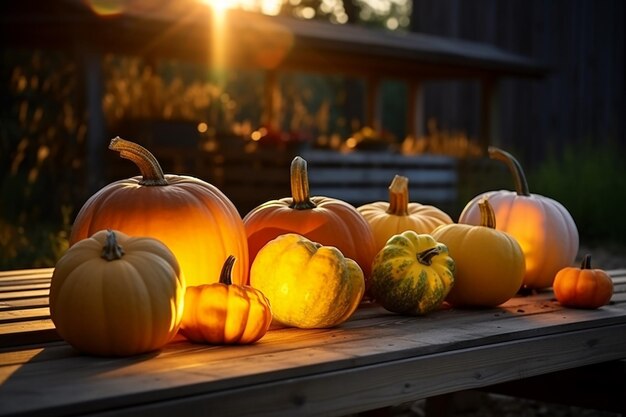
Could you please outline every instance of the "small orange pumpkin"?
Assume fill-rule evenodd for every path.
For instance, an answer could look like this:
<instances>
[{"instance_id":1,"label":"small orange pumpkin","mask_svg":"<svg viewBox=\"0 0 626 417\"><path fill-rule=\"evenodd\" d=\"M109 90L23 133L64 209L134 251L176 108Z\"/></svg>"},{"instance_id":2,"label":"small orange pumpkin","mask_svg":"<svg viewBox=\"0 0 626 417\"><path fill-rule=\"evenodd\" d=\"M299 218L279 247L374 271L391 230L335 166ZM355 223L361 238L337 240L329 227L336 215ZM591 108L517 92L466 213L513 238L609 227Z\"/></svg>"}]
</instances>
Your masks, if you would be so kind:
<instances>
[{"instance_id":1,"label":"small orange pumpkin","mask_svg":"<svg viewBox=\"0 0 626 417\"><path fill-rule=\"evenodd\" d=\"M613 294L613 284L611 279L605 270L591 268L591 257L588 253L584 258L580 268L572 267L567 267L560 270L556 275L553 286L554 293L558 302L565 306L581 308L594 309L607 304L610 300Z\"/></svg>"},{"instance_id":2,"label":"small orange pumpkin","mask_svg":"<svg viewBox=\"0 0 626 417\"><path fill-rule=\"evenodd\" d=\"M235 275L236 283L246 284L249 268L247 242L243 222L237 210L230 200L216 187L197 178L179 175L164 175L159 163L149 151L139 145L117 137L112 140L108 148L120 152L120 156L130 160L136 164L142 175L114 182L102 188L83 205L74 222L70 239L71 245L102 229L115 229L132 236L150 236L162 241L174 252L189 286L208 283L218 278L224 259L232 253L239 260Z\"/></svg>"},{"instance_id":3,"label":"small orange pumpkin","mask_svg":"<svg viewBox=\"0 0 626 417\"><path fill-rule=\"evenodd\" d=\"M224 344L251 344L262 338L266 333L272 321L272 314L269 302L262 292L250 286L232 284L232 269L235 262L235 257L229 256L223 266L218 283L189 287L185 293L184 310L180 331L183 336L196 343Z\"/></svg>"},{"instance_id":4,"label":"small orange pumpkin","mask_svg":"<svg viewBox=\"0 0 626 417\"><path fill-rule=\"evenodd\" d=\"M373 234L368 223L353 206L341 200L322 196L310 197L309 190L307 163L303 158L296 156L291 163L291 174L290 178L292 197L269 201L250 211L243 219L248 238L249 256L251 265L258 252L270 241L283 234L292 233L298 234L325 246L333 246L339 249L345 257L352 259L361 267L367 281L371 271L371 264L376 253Z\"/></svg>"},{"instance_id":5,"label":"small orange pumpkin","mask_svg":"<svg viewBox=\"0 0 626 417\"><path fill-rule=\"evenodd\" d=\"M396 175L389 186L389 202L380 201L362 205L357 209L369 223L374 235L377 252L381 250L392 236L411 230L419 234L429 234L440 225L453 223L452 219L444 212L436 207L429 205L424 205L414 202L409 202L408 177Z\"/></svg>"}]
</instances>

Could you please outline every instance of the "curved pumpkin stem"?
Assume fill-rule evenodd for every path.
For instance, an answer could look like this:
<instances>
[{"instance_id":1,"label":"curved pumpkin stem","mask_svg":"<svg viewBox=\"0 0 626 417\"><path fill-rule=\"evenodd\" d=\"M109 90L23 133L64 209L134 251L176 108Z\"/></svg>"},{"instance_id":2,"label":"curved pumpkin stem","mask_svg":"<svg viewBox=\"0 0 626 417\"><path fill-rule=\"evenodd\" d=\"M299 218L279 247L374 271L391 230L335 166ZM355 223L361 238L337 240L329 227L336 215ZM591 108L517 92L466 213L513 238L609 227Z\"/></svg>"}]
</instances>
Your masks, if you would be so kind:
<instances>
[{"instance_id":1,"label":"curved pumpkin stem","mask_svg":"<svg viewBox=\"0 0 626 417\"><path fill-rule=\"evenodd\" d=\"M125 252L121 246L117 243L117 239L115 234L112 230L108 229L107 232L105 245L102 250L101 257L108 261L118 260L122 258Z\"/></svg>"},{"instance_id":2,"label":"curved pumpkin stem","mask_svg":"<svg viewBox=\"0 0 626 417\"><path fill-rule=\"evenodd\" d=\"M112 139L109 145L109 149L114 150L119 152L121 157L130 160L136 164L142 175L141 185L156 186L167 185L168 183L160 166L157 160L152 153L140 145L123 139L118 136Z\"/></svg>"},{"instance_id":3,"label":"curved pumpkin stem","mask_svg":"<svg viewBox=\"0 0 626 417\"><path fill-rule=\"evenodd\" d=\"M530 193L527 181L523 170L520 163L509 153L496 147L490 146L488 148L489 157L504 162L508 167L514 178L515 188L518 195L525 196L530 196Z\"/></svg>"},{"instance_id":4,"label":"curved pumpkin stem","mask_svg":"<svg viewBox=\"0 0 626 417\"><path fill-rule=\"evenodd\" d=\"M289 207L298 210L303 210L315 208L316 204L310 199L310 196L307 167L307 162L299 156L296 156L291 163L290 172L290 181L292 197L292 202Z\"/></svg>"},{"instance_id":5,"label":"curved pumpkin stem","mask_svg":"<svg viewBox=\"0 0 626 417\"><path fill-rule=\"evenodd\" d=\"M408 178L404 176L395 175L389 187L389 209L385 212L392 215L403 216L408 215L409 191L408 193Z\"/></svg>"},{"instance_id":6,"label":"curved pumpkin stem","mask_svg":"<svg viewBox=\"0 0 626 417\"><path fill-rule=\"evenodd\" d=\"M220 273L219 283L228 285L232 285L232 272L233 266L236 260L236 259L233 255L229 255L225 261L223 265L222 269Z\"/></svg>"},{"instance_id":7,"label":"curved pumpkin stem","mask_svg":"<svg viewBox=\"0 0 626 417\"><path fill-rule=\"evenodd\" d=\"M440 249L437 247L433 247L435 248L428 249L424 251L417 254L417 258L418 262L424 265L430 266L432 263L432 258L440 254Z\"/></svg>"},{"instance_id":8,"label":"curved pumpkin stem","mask_svg":"<svg viewBox=\"0 0 626 417\"><path fill-rule=\"evenodd\" d=\"M482 198L478 204L480 212L480 226L488 227L492 229L496 229L496 219L494 211L487 198Z\"/></svg>"},{"instance_id":9,"label":"curved pumpkin stem","mask_svg":"<svg viewBox=\"0 0 626 417\"><path fill-rule=\"evenodd\" d=\"M582 263L581 264L581 269L592 269L591 266L591 256L590 254L586 254L583 259Z\"/></svg>"}]
</instances>

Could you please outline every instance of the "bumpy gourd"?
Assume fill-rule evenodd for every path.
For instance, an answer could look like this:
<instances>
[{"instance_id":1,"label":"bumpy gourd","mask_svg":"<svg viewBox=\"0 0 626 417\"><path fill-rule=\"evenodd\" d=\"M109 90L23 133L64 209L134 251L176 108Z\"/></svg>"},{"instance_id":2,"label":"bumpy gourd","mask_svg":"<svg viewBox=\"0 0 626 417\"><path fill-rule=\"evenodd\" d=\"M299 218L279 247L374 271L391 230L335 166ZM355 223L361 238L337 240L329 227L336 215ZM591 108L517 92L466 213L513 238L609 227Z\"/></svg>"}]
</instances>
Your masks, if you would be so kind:
<instances>
[{"instance_id":1,"label":"bumpy gourd","mask_svg":"<svg viewBox=\"0 0 626 417\"><path fill-rule=\"evenodd\" d=\"M526 271L524 277L524 287L538 289L550 287L557 272L561 269L572 264L578 251L579 237L576 225L571 215L561 203L547 197L530 193L521 165L512 155L498 148L489 147L489 157L505 162L512 173L515 181L515 192L504 190L486 192L475 197L466 206L459 217L459 223L480 224L480 213L478 202L483 198L488 198L497 218L497 229L509 233L518 241L525 255Z\"/></svg>"},{"instance_id":2,"label":"bumpy gourd","mask_svg":"<svg viewBox=\"0 0 626 417\"><path fill-rule=\"evenodd\" d=\"M495 229L496 223L494 212L487 200L483 199L479 204L481 212L481 220L479 225L455 224L441 226L433 231L432 235L434 239L446 245L456 265L455 276L455 284L445 300L454 306L465 307L493 307L503 303L515 295L522 285L525 269L525 262L524 255L520 246L514 237L507 233Z\"/></svg>"},{"instance_id":3,"label":"bumpy gourd","mask_svg":"<svg viewBox=\"0 0 626 417\"><path fill-rule=\"evenodd\" d=\"M158 162L149 151L137 144L115 137L108 146L136 164L143 175L117 181L104 187L90 198L82 207L75 220L70 238L71 245L101 229L112 228L133 236L149 236L159 239L173 251L185 275L188 286L214 282L218 279L224 259L232 253L238 260L234 275L235 282L239 284L247 283L249 265L246 235L242 220L234 205L219 189L199 179L190 176L164 175Z\"/></svg>"},{"instance_id":4,"label":"bumpy gourd","mask_svg":"<svg viewBox=\"0 0 626 417\"><path fill-rule=\"evenodd\" d=\"M289 233L280 236L267 243L258 253L251 267L250 284L265 294L270 302L274 319L285 325L302 328L326 328L341 324L351 316L359 305L365 289L363 272L355 261L344 256L337 248L316 243L298 234Z\"/></svg>"},{"instance_id":5,"label":"bumpy gourd","mask_svg":"<svg viewBox=\"0 0 626 417\"><path fill-rule=\"evenodd\" d=\"M611 278L606 271L599 269L591 269L591 255L585 255L580 268L572 267L567 267L560 270L557 274L554 281L553 286L554 293L559 303L565 306L570 307L593 309L598 308L609 303L613 294L613 283Z\"/></svg>"},{"instance_id":6,"label":"bumpy gourd","mask_svg":"<svg viewBox=\"0 0 626 417\"><path fill-rule=\"evenodd\" d=\"M176 335L183 314L184 281L174 254L161 242L152 238L132 238L118 231L100 231L70 247L57 263L53 273L50 292L50 315L60 336L79 351L100 356L127 356L155 350L163 346Z\"/></svg>"},{"instance_id":7,"label":"bumpy gourd","mask_svg":"<svg viewBox=\"0 0 626 417\"><path fill-rule=\"evenodd\" d=\"M421 204L409 201L408 181L407 177L396 175L389 187L389 202L375 202L363 205L357 208L369 224L373 232L377 251L381 250L392 236L408 230L412 230L419 234L429 234L440 225L453 223L452 219L444 212L435 206Z\"/></svg>"},{"instance_id":8,"label":"bumpy gourd","mask_svg":"<svg viewBox=\"0 0 626 417\"><path fill-rule=\"evenodd\" d=\"M373 269L370 290L372 297L386 309L393 312L410 315L418 315L425 314L438 308L443 302L454 284L454 273L455 265L453 259L449 256L447 247L443 244L436 242L429 234L418 234L413 231L406 231L391 238L377 255L373 263Z\"/></svg>"},{"instance_id":9,"label":"bumpy gourd","mask_svg":"<svg viewBox=\"0 0 626 417\"><path fill-rule=\"evenodd\" d=\"M233 284L231 276L235 259L232 255L225 261L218 283L206 284L187 288L185 295L185 306L180 331L189 340L199 343L222 344L248 344L256 342L265 335L272 321L272 315L269 302L262 292L250 286Z\"/></svg>"}]
</instances>

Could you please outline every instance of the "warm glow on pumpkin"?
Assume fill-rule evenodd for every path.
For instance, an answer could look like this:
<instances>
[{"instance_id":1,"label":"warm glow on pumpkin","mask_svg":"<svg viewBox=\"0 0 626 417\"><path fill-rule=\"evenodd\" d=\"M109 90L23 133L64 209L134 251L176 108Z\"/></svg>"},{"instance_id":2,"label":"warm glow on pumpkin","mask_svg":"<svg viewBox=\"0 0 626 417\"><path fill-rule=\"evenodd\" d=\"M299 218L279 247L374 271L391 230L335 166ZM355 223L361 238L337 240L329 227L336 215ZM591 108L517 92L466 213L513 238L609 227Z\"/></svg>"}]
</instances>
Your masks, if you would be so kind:
<instances>
[{"instance_id":1,"label":"warm glow on pumpkin","mask_svg":"<svg viewBox=\"0 0 626 417\"><path fill-rule=\"evenodd\" d=\"M257 254L269 241L283 234L294 233L301 235L312 241L328 246L333 246L339 249L343 255L356 261L368 280L371 270L371 264L376 252L373 234L365 218L351 205L341 200L322 196L310 196L306 161L300 157L295 157L291 165L291 183L292 197L269 201L260 205L248 213L244 218L250 254L250 262L252 263Z\"/></svg>"},{"instance_id":2,"label":"warm glow on pumpkin","mask_svg":"<svg viewBox=\"0 0 626 417\"><path fill-rule=\"evenodd\" d=\"M151 153L144 148L131 142L116 138L111 141L111 148L120 152L122 157L133 160L143 175L125 179L107 185L91 197L80 210L73 225L69 244L74 244L100 230L107 229L119 230L131 236L149 236L160 240L173 251L190 286L206 283L217 280L225 258L232 253L238 260L233 275L233 282L245 285L248 275L248 255L247 242L243 222L236 208L224 194L214 186L194 177L173 175L164 175L157 161Z\"/></svg>"},{"instance_id":3,"label":"warm glow on pumpkin","mask_svg":"<svg viewBox=\"0 0 626 417\"><path fill-rule=\"evenodd\" d=\"M528 185L520 165L511 154L490 146L489 151L491 158L504 161L509 167L515 180L515 191L491 191L478 195L467 204L460 216L459 223L463 223L476 225L480 223L479 201L486 197L494 210L497 221L497 229L511 234L519 243L524 253L526 264L526 272L524 278L524 286L531 288L546 288L552 285L555 275L559 270L572 264L578 251L579 237L576 225L572 217L564 206L555 200L529 192Z\"/></svg>"},{"instance_id":4,"label":"warm glow on pumpkin","mask_svg":"<svg viewBox=\"0 0 626 417\"><path fill-rule=\"evenodd\" d=\"M266 244L258 253L251 268L250 284L265 294L271 303L274 317L277 321L286 325L303 328L324 328L336 326L347 320L357 308L365 291L365 283L363 273L355 261L345 257L337 248L330 246L323 246L295 233L288 233L280 236Z\"/></svg>"},{"instance_id":5,"label":"warm glow on pumpkin","mask_svg":"<svg viewBox=\"0 0 626 417\"><path fill-rule=\"evenodd\" d=\"M181 333L189 340L200 343L225 344L247 344L255 342L265 335L272 321L272 314L269 302L262 292L252 287L233 284L231 280L231 272L236 259L230 255L225 262L221 272L218 283L189 287L185 295L185 304L183 317L181 325Z\"/></svg>"}]
</instances>

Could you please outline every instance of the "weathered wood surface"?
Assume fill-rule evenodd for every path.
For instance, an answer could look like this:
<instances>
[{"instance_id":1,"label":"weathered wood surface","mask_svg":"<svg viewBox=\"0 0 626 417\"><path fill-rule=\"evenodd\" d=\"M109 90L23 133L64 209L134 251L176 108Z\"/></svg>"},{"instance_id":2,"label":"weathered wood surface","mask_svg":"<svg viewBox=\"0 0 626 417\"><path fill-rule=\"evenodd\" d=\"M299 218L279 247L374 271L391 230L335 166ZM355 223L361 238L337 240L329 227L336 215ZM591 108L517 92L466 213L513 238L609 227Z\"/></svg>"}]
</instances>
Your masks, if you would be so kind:
<instances>
[{"instance_id":1,"label":"weathered wood surface","mask_svg":"<svg viewBox=\"0 0 626 417\"><path fill-rule=\"evenodd\" d=\"M349 321L334 329L306 330L275 327L256 345L227 347L191 344L180 337L158 352L129 358L97 358L79 354L58 337L42 303L41 283L49 280L52 269L0 273L0 292L3 296L0 312L0 416L113 415L119 416L230 415L292 416L297 415L340 415L466 389L483 387L499 383L626 357L626 270L611 271L616 288L611 304L597 310L565 309L554 300L551 291L516 297L498 308L482 310L443 309L423 317L408 317L392 314L375 305L364 304Z\"/></svg>"}]
</instances>

